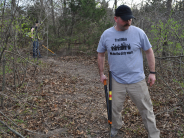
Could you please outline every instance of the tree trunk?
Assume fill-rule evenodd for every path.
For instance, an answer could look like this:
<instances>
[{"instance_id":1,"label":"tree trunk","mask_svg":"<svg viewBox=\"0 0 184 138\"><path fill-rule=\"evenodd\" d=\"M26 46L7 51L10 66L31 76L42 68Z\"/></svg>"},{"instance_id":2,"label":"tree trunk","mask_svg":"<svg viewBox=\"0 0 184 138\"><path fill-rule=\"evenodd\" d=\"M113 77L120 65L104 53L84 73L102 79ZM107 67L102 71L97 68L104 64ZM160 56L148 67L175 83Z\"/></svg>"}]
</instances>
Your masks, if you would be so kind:
<instances>
[{"instance_id":1,"label":"tree trunk","mask_svg":"<svg viewBox=\"0 0 184 138\"><path fill-rule=\"evenodd\" d=\"M167 7L168 11L171 11L172 7L172 0L167 0Z\"/></svg>"},{"instance_id":2,"label":"tree trunk","mask_svg":"<svg viewBox=\"0 0 184 138\"><path fill-rule=\"evenodd\" d=\"M117 0L115 0L114 2L115 10L117 7Z\"/></svg>"},{"instance_id":3,"label":"tree trunk","mask_svg":"<svg viewBox=\"0 0 184 138\"><path fill-rule=\"evenodd\" d=\"M52 13L52 17L53 25L53 31L56 36L56 29L55 20L54 11L53 0L51 0Z\"/></svg>"},{"instance_id":4,"label":"tree trunk","mask_svg":"<svg viewBox=\"0 0 184 138\"><path fill-rule=\"evenodd\" d=\"M66 0L64 0L63 11L63 19L68 19L66 17L67 13L66 2ZM64 24L65 32L67 32L67 24L66 20Z\"/></svg>"},{"instance_id":5,"label":"tree trunk","mask_svg":"<svg viewBox=\"0 0 184 138\"><path fill-rule=\"evenodd\" d=\"M40 18L41 21L42 19L42 14L44 11L43 0L40 0L41 7L40 8L41 10L40 15L39 19Z\"/></svg>"}]
</instances>

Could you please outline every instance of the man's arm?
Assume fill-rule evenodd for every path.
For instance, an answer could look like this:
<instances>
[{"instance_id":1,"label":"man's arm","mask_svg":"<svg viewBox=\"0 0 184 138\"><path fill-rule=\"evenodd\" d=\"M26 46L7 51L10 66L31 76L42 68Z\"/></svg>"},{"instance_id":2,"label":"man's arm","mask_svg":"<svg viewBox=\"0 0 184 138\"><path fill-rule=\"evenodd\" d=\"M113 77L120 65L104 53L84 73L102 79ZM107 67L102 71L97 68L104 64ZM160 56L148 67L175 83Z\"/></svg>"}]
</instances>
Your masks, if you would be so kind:
<instances>
[{"instance_id":1,"label":"man's arm","mask_svg":"<svg viewBox=\"0 0 184 138\"><path fill-rule=\"evenodd\" d=\"M103 84L104 80L106 80L107 79L105 75L104 76L104 71L105 57L105 52L103 53L98 53L98 64L100 79L100 80Z\"/></svg>"},{"instance_id":2,"label":"man's arm","mask_svg":"<svg viewBox=\"0 0 184 138\"><path fill-rule=\"evenodd\" d=\"M154 53L151 47L150 49L149 49L146 51L145 52L148 64L149 68L149 69L151 72L155 72L155 60ZM149 74L148 78L148 82L151 87L155 82L156 80L156 78L155 74Z\"/></svg>"},{"instance_id":3,"label":"man's arm","mask_svg":"<svg viewBox=\"0 0 184 138\"><path fill-rule=\"evenodd\" d=\"M32 28L31 31L31 37L33 40L33 34L34 28Z\"/></svg>"}]
</instances>

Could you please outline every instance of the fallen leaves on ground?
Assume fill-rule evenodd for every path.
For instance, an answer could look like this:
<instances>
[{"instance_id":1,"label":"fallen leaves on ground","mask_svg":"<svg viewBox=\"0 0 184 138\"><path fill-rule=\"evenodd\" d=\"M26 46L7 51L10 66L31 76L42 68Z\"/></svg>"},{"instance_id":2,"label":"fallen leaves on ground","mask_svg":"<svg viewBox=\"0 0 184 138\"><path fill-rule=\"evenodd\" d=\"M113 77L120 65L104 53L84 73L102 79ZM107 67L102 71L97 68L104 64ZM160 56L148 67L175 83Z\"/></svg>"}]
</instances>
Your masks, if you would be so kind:
<instances>
[{"instance_id":1,"label":"fallen leaves on ground","mask_svg":"<svg viewBox=\"0 0 184 138\"><path fill-rule=\"evenodd\" d=\"M5 94L7 95L4 101L5 108L1 110L6 116L15 122L18 126L37 133L31 133L16 127L4 117L0 115L0 120L3 120L26 137L47 137L51 138L74 137L84 137L88 138L93 137L95 138L108 137L109 133L109 127L107 121L106 109L103 85L99 80L97 61L96 57L72 56L66 57L56 57L54 58L42 59L42 65L37 68L35 73L33 76L34 66L29 66L26 77L22 86L13 91L7 90ZM164 84L160 85L158 82L154 87L150 88L150 92L153 103L158 127L161 131L161 136L164 138L170 138L182 137L184 133L184 119L183 121L184 115L180 107L172 112L166 112L162 113L162 111L168 110L174 108L177 100L171 93L166 95ZM147 137L147 133L142 122L141 117L137 109L130 99L127 97L124 105L124 109L122 112L122 117L124 121L124 124L120 131L123 132L125 138L139 138L137 137L145 138ZM0 136L16 136L4 128L0 128L1 131ZM9 75L7 79L7 87L13 90L12 79L13 81L13 75ZM108 76L108 63L106 62L105 74ZM165 97L170 96L169 99Z\"/></svg>"}]
</instances>

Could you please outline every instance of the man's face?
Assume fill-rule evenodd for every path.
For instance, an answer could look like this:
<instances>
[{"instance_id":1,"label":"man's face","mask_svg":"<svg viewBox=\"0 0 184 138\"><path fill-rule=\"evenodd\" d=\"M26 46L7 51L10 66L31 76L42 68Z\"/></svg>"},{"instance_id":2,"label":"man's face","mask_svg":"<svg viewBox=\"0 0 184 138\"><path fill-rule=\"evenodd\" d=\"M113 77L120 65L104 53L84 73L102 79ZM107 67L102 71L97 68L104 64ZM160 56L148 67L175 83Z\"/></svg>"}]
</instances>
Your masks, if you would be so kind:
<instances>
[{"instance_id":1,"label":"man's face","mask_svg":"<svg viewBox=\"0 0 184 138\"><path fill-rule=\"evenodd\" d=\"M127 21L122 20L120 17L114 17L115 23L116 21L118 31L124 31L128 29L132 22L132 19L131 19Z\"/></svg>"},{"instance_id":2,"label":"man's face","mask_svg":"<svg viewBox=\"0 0 184 138\"><path fill-rule=\"evenodd\" d=\"M36 23L36 26L39 26L39 23Z\"/></svg>"}]
</instances>

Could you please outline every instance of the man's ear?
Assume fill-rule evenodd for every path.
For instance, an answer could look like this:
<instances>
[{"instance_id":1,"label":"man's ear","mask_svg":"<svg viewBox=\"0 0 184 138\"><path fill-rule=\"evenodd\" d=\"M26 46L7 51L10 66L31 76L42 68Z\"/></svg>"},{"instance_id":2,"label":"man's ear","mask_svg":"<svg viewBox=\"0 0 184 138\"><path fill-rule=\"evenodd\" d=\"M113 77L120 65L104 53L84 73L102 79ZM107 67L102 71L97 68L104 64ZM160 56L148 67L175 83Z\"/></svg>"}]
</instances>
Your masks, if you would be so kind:
<instances>
[{"instance_id":1,"label":"man's ear","mask_svg":"<svg viewBox=\"0 0 184 138\"><path fill-rule=\"evenodd\" d=\"M117 21L117 17L115 15L114 19L116 23Z\"/></svg>"}]
</instances>

